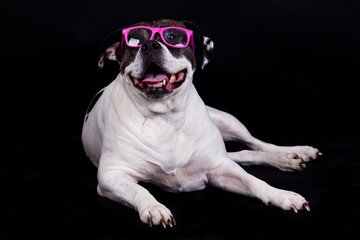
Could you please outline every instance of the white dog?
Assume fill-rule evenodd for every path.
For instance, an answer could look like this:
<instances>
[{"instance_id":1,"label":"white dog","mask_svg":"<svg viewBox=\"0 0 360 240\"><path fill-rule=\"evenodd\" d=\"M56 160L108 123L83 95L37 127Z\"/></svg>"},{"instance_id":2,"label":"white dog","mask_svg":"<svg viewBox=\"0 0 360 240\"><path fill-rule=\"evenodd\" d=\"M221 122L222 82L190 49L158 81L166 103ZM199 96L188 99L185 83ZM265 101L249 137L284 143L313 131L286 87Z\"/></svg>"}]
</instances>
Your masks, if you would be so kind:
<instances>
[{"instance_id":1,"label":"white dog","mask_svg":"<svg viewBox=\"0 0 360 240\"><path fill-rule=\"evenodd\" d=\"M307 161L317 158L321 153L315 148L307 146L281 147L255 139L236 118L229 114L207 106L203 102L192 83L192 79L196 66L204 67L208 62L213 49L213 42L202 34L193 23L167 20L142 22L114 32L105 39L101 51L99 67L103 67L105 55L108 59L118 61L120 65L120 73L114 81L98 93L91 103L84 120L82 140L87 155L98 169L98 190L99 195L134 207L139 213L141 221L150 225L175 226L175 220L169 209L159 202L144 188L138 184L139 181L152 182L170 191L191 191L203 189L208 184L233 192L257 198L266 204L297 212L301 209L310 210L308 203L303 197L296 193L275 188L247 173L237 164L264 164L273 166L284 171L296 171L304 168ZM251 149L237 152L226 152L224 140L237 140L243 142Z\"/></svg>"}]
</instances>

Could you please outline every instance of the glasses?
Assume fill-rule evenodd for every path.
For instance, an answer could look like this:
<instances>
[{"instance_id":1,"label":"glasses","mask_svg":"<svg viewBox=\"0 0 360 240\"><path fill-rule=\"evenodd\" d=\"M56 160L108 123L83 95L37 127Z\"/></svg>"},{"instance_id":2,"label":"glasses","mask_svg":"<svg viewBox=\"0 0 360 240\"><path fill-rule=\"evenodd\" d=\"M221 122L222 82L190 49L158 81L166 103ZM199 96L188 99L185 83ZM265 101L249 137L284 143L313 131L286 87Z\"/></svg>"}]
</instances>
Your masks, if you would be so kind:
<instances>
[{"instance_id":1,"label":"glasses","mask_svg":"<svg viewBox=\"0 0 360 240\"><path fill-rule=\"evenodd\" d=\"M192 48L194 53L193 31L184 28L176 27L172 27L156 28L145 26L134 26L136 27L127 28L122 30L123 37L121 45L121 50L120 54L122 55L123 43L125 38L126 44L130 47L141 47L144 42L148 40L153 40L156 33L159 33L162 40L165 44L171 47L176 48L186 48L189 44L191 38L192 42Z\"/></svg>"}]
</instances>

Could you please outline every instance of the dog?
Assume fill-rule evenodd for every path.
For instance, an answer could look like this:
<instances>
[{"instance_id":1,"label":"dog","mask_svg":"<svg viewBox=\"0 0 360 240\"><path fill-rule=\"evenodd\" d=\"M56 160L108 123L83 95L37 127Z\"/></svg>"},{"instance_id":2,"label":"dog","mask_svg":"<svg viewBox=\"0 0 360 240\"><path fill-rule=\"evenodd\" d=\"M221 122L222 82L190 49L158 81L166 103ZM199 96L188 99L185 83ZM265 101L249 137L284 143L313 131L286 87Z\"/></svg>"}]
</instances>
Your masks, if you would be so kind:
<instances>
[{"instance_id":1,"label":"dog","mask_svg":"<svg viewBox=\"0 0 360 240\"><path fill-rule=\"evenodd\" d=\"M322 155L318 149L308 146L283 147L261 141L252 136L242 123L230 114L205 105L191 82L196 68L205 68L212 55L214 44L211 39L203 35L196 24L186 21L163 20L142 22L115 31L108 35L101 46L98 66L102 68L106 59L119 62L120 72L117 78L95 96L86 113L83 126L82 139L85 152L92 162L98 169L98 182L97 191L99 195L135 208L138 212L142 222L150 226L159 225L173 227L176 223L172 213L166 206L156 200L139 182L151 182L169 191L177 192L201 190L210 185L232 192L260 199L265 204L292 211L305 210L310 211L309 203L299 194L289 191L278 189L247 173L240 165L260 164L273 166L283 171L300 171L305 167L305 163ZM239 140L251 149L235 152L226 152L224 141Z\"/></svg>"}]
</instances>

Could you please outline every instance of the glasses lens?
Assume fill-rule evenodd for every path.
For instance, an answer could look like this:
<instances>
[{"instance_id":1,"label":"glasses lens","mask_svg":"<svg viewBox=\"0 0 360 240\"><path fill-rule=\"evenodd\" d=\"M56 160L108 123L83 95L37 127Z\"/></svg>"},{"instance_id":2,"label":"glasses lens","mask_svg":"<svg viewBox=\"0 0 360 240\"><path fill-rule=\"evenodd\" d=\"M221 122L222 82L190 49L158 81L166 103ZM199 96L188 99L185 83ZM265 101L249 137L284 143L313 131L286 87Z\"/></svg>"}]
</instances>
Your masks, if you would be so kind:
<instances>
[{"instance_id":1,"label":"glasses lens","mask_svg":"<svg viewBox=\"0 0 360 240\"><path fill-rule=\"evenodd\" d=\"M187 34L184 30L179 29L175 29L169 28L171 29L166 29L163 33L164 40L170 45L172 45L178 47L182 47L187 45L187 43L188 39Z\"/></svg>"},{"instance_id":2,"label":"glasses lens","mask_svg":"<svg viewBox=\"0 0 360 240\"><path fill-rule=\"evenodd\" d=\"M132 29L128 34L128 39L127 39L129 46L133 46L133 47L141 45L151 37L151 31L150 29L142 28L135 28L137 29Z\"/></svg>"}]
</instances>

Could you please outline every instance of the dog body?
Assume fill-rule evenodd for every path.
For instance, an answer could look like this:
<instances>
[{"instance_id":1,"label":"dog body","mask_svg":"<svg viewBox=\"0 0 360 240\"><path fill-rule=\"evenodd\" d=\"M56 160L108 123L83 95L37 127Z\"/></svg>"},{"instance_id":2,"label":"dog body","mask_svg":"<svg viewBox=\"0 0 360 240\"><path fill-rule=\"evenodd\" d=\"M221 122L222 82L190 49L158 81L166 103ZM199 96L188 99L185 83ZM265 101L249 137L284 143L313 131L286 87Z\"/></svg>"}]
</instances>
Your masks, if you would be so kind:
<instances>
[{"instance_id":1,"label":"dog body","mask_svg":"<svg viewBox=\"0 0 360 240\"><path fill-rule=\"evenodd\" d=\"M130 171L133 178L138 180L156 183L171 191L192 191L204 188L207 182L206 174L217 166L222 159L227 158L224 144L220 132L211 119L205 106L192 84L182 106L177 106L166 114L164 119L163 114L149 111L145 107L145 113L140 110L128 97L121 74L119 74L116 80L104 89L101 97L90 113L89 117L84 126L83 141L85 146L93 146L86 148L87 154L95 165L99 167L99 176L109 170L105 169L110 167L119 171ZM164 106L153 106L163 111L171 106L171 102L164 101ZM92 117L93 114L101 117Z\"/></svg>"},{"instance_id":2,"label":"dog body","mask_svg":"<svg viewBox=\"0 0 360 240\"><path fill-rule=\"evenodd\" d=\"M191 81L197 65L204 67L209 60L213 47L212 41L201 34L198 28L193 23L168 20L161 20L152 22L145 22L134 25L152 27L152 38L147 37L140 47L133 47L148 29L144 28L136 31L141 37L128 37L124 45L125 31L119 30L108 36L103 45L99 63L100 68L104 63L104 56L111 60L117 60L120 65L120 73L112 83L99 92L86 113L82 136L85 151L98 170L98 193L102 196L134 207L139 213L141 220L151 226L159 224L173 226L175 221L170 210L160 203L144 188L137 183L141 181L152 182L170 191L191 191L203 189L208 184L230 191L258 198L265 203L287 210L309 209L307 201L301 196L293 192L277 189L247 173L237 164L267 164L285 171L301 170L305 166L304 162L314 159L321 153L316 149L308 146L282 147L263 142L253 137L239 121L230 114L205 106ZM192 43L187 42L188 46L179 43L170 45L165 38L173 39L174 35L169 37L163 29L167 27L185 28L192 30ZM225 150L224 140L240 140L255 151L244 151L229 153Z\"/></svg>"}]
</instances>

